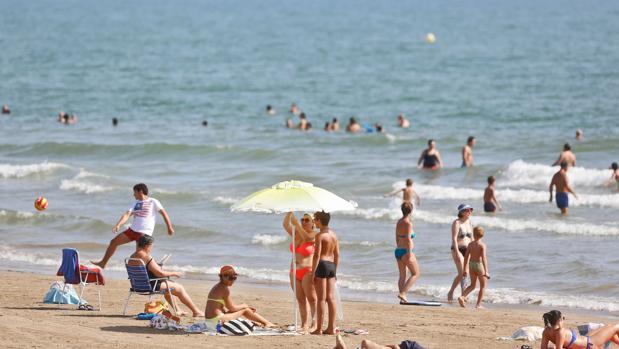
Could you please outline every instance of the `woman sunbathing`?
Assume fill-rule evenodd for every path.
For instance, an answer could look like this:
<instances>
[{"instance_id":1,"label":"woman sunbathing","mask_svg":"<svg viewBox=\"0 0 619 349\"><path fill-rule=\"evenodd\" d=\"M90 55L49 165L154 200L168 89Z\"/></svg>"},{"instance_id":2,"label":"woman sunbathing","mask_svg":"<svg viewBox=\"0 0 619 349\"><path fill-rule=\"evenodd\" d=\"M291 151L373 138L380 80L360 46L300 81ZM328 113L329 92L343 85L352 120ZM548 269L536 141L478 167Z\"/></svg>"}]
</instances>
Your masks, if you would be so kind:
<instances>
[{"instance_id":1,"label":"woman sunbathing","mask_svg":"<svg viewBox=\"0 0 619 349\"><path fill-rule=\"evenodd\" d=\"M611 325L607 325L591 332L588 336L581 336L577 334L575 330L569 330L563 327L564 318L559 310L553 310L543 315L545 326L542 336L541 349L547 349L549 341L555 344L555 348L574 349L602 349L609 340L619 345L619 324Z\"/></svg>"},{"instance_id":2,"label":"woman sunbathing","mask_svg":"<svg viewBox=\"0 0 619 349\"><path fill-rule=\"evenodd\" d=\"M220 280L209 292L205 311L206 323L209 328L216 329L218 324L222 325L229 321L240 317L244 317L264 327L273 327L274 325L256 312L256 309L246 304L236 305L232 302L230 288L237 278L237 274L232 266L227 265L221 267L219 276Z\"/></svg>"},{"instance_id":3,"label":"woman sunbathing","mask_svg":"<svg viewBox=\"0 0 619 349\"><path fill-rule=\"evenodd\" d=\"M182 273L176 272L164 271L153 259L151 253L153 248L154 238L148 235L143 235L137 242L137 248L135 253L131 255L131 258L141 259L146 266L149 279L172 277L180 277ZM157 281L151 281L151 286L153 287L153 291L163 291L169 288L174 296L178 297L182 303L186 305L192 312L194 317L205 316L195 305L184 288L180 283L167 280L159 280ZM167 291L165 295L166 300L171 304L175 304L172 299L171 300ZM185 315L185 313L178 311L177 315ZM131 260L127 263L131 264L136 262Z\"/></svg>"}]
</instances>

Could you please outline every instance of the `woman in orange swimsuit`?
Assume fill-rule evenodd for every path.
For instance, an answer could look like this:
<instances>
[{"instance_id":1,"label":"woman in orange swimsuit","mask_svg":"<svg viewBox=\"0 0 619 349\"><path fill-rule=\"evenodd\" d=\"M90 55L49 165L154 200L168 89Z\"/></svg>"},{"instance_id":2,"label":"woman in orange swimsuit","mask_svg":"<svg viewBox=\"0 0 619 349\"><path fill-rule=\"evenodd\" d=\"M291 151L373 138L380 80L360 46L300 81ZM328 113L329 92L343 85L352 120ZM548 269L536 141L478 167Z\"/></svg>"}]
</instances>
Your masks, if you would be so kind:
<instances>
[{"instance_id":1,"label":"woman in orange swimsuit","mask_svg":"<svg viewBox=\"0 0 619 349\"><path fill-rule=\"evenodd\" d=\"M296 257L296 275L294 275L291 261L290 276L291 287L295 288L293 282L296 282L296 296L300 311L302 327L303 330L311 330L309 324L311 323L313 328L313 321L316 311L316 302L317 298L315 289L313 284L312 265L313 254L315 250L314 243L315 234L314 229L314 224L312 216L308 214L304 214L300 224L291 211L284 217L283 226L287 233L292 236L292 229L295 228L295 241L290 244L290 252L295 251ZM311 317L308 316L308 306L310 311Z\"/></svg>"}]
</instances>

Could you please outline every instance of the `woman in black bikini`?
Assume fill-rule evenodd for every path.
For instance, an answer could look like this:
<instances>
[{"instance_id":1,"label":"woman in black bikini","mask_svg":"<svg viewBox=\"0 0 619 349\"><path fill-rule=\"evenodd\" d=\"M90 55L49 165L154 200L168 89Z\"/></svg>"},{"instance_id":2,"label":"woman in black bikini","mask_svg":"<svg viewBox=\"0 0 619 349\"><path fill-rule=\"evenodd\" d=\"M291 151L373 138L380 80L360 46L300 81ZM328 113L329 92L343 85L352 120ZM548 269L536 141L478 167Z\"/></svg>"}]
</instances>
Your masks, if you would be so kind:
<instances>
[{"instance_id":1,"label":"woman in black bikini","mask_svg":"<svg viewBox=\"0 0 619 349\"><path fill-rule=\"evenodd\" d=\"M153 248L154 238L148 235L143 235L137 242L137 248L136 252L132 254L130 258L141 259L146 266L148 274L150 279L172 277L180 277L182 273L176 272L164 271L153 259L151 253ZM151 285L155 288L156 291L169 289L170 287L172 295L178 297L182 303L186 305L192 312L194 317L203 317L204 313L197 308L184 288L180 283L167 280L162 280L158 282L151 281ZM165 295L167 301L171 304L175 304L171 298L170 300L167 291ZM176 312L180 315L185 315L181 312Z\"/></svg>"},{"instance_id":2,"label":"woman in black bikini","mask_svg":"<svg viewBox=\"0 0 619 349\"><path fill-rule=\"evenodd\" d=\"M450 304L453 300L453 293L458 284L463 288L462 282L463 278L462 274L463 270L463 264L468 244L472 241L473 233L473 227L470 219L473 209L470 205L462 204L458 206L458 218L452 223L451 234L451 238L452 242L451 247L451 254L457 269L458 274L455 277L447 297Z\"/></svg>"},{"instance_id":3,"label":"woman in black bikini","mask_svg":"<svg viewBox=\"0 0 619 349\"><path fill-rule=\"evenodd\" d=\"M422 152L418 161L418 166L420 166L424 169L435 170L439 169L443 166L439 151L436 148L436 144L435 140L431 139L428 142L428 148Z\"/></svg>"}]
</instances>

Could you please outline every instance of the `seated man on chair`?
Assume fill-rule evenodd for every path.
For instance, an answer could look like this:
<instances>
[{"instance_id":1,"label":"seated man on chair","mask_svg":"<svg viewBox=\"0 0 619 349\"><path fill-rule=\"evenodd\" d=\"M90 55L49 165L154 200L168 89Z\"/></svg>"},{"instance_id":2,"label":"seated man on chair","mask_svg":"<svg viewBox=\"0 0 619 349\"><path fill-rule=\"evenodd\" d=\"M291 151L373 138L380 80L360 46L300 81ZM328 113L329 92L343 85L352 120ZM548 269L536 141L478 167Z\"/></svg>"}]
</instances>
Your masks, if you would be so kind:
<instances>
[{"instance_id":1,"label":"seated man on chair","mask_svg":"<svg viewBox=\"0 0 619 349\"><path fill-rule=\"evenodd\" d=\"M154 238L148 235L142 235L137 242L136 252L132 254L130 258L141 259L145 264L150 279L170 277L180 277L182 273L165 271L153 259L151 253L153 248ZM165 290L169 288L172 289L171 293L175 296L192 311L194 317L203 317L204 313L199 310L193 302L184 288L180 283L167 280L160 280L158 281L151 281L151 286L154 288L153 291ZM170 298L168 293L165 293L165 297L170 304L175 304ZM185 315L181 312L177 312L178 315Z\"/></svg>"}]
</instances>

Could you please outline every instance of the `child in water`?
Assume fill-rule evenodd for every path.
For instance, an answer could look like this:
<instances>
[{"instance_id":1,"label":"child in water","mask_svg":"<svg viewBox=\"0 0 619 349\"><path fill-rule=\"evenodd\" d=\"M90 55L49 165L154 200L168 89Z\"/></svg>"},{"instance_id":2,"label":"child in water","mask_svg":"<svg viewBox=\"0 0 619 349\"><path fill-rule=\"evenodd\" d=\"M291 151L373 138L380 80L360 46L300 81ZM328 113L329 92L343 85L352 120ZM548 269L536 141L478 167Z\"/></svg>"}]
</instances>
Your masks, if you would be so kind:
<instances>
[{"instance_id":1,"label":"child in water","mask_svg":"<svg viewBox=\"0 0 619 349\"><path fill-rule=\"evenodd\" d=\"M471 277L471 285L465 289L458 301L462 307L466 307L467 297L471 292L475 290L477 281L479 278L480 288L477 301L476 308L482 308L481 303L483 299L484 293L486 287L487 279L490 279L486 254L487 248L485 244L481 241L484 235L484 229L479 226L474 228L473 232L475 240L469 244L464 258L463 277L467 277L467 269L470 273Z\"/></svg>"}]
</instances>

